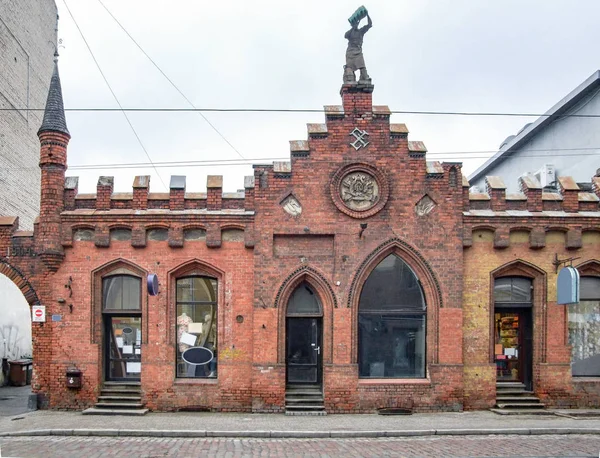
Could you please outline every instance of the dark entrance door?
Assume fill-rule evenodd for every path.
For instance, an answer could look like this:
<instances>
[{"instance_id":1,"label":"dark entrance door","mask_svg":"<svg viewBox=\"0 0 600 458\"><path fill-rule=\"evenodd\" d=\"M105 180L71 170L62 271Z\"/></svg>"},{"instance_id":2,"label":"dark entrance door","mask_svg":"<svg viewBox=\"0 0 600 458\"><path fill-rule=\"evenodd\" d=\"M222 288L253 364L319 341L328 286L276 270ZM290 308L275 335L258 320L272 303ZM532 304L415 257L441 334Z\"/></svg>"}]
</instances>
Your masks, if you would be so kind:
<instances>
[{"instance_id":1,"label":"dark entrance door","mask_svg":"<svg viewBox=\"0 0 600 458\"><path fill-rule=\"evenodd\" d=\"M495 308L495 332L494 357L496 365L497 377L498 382L522 382L528 390L532 390L532 323L531 308Z\"/></svg>"},{"instance_id":2,"label":"dark entrance door","mask_svg":"<svg viewBox=\"0 0 600 458\"><path fill-rule=\"evenodd\" d=\"M288 317L286 321L286 341L286 359L287 373L286 375L288 384L322 384L322 318L318 317L303 318L299 317Z\"/></svg>"},{"instance_id":3,"label":"dark entrance door","mask_svg":"<svg viewBox=\"0 0 600 458\"><path fill-rule=\"evenodd\" d=\"M141 373L141 345L142 339L141 316L126 316L104 315L105 324L105 379L108 381L139 381Z\"/></svg>"}]
</instances>

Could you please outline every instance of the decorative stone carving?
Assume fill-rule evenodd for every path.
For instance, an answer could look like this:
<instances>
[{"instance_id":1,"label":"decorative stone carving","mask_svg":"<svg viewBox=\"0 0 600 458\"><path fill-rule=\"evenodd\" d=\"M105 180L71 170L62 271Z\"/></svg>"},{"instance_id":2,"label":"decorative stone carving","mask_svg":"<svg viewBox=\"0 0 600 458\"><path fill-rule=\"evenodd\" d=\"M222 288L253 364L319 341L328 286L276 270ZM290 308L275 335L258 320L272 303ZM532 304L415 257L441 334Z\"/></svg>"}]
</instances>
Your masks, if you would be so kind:
<instances>
[{"instance_id":1,"label":"decorative stone carving","mask_svg":"<svg viewBox=\"0 0 600 458\"><path fill-rule=\"evenodd\" d=\"M342 200L350 209L358 211L366 210L370 208L377 202L379 195L379 187L374 177L367 173L362 172L354 172L347 175L343 178L340 188L340 193Z\"/></svg>"},{"instance_id":2,"label":"decorative stone carving","mask_svg":"<svg viewBox=\"0 0 600 458\"><path fill-rule=\"evenodd\" d=\"M291 194L283 200L281 204L284 211L292 216L299 216L302 212L302 207L298 200Z\"/></svg>"},{"instance_id":3,"label":"decorative stone carving","mask_svg":"<svg viewBox=\"0 0 600 458\"><path fill-rule=\"evenodd\" d=\"M370 145L366 138L366 137L370 136L366 130L361 130L357 128L354 128L350 135L354 137L355 141L351 142L350 145L355 148L356 151L360 150L361 148Z\"/></svg>"},{"instance_id":4,"label":"decorative stone carving","mask_svg":"<svg viewBox=\"0 0 600 458\"><path fill-rule=\"evenodd\" d=\"M335 173L330 184L331 197L337 208L342 212L354 218L362 219L373 215L380 211L385 205L389 196L389 185L388 180L384 173L371 165L364 163L354 163L342 167Z\"/></svg>"},{"instance_id":5,"label":"decorative stone carving","mask_svg":"<svg viewBox=\"0 0 600 458\"><path fill-rule=\"evenodd\" d=\"M423 196L415 206L415 211L418 216L424 216L428 214L435 208L436 204L428 195Z\"/></svg>"}]
</instances>

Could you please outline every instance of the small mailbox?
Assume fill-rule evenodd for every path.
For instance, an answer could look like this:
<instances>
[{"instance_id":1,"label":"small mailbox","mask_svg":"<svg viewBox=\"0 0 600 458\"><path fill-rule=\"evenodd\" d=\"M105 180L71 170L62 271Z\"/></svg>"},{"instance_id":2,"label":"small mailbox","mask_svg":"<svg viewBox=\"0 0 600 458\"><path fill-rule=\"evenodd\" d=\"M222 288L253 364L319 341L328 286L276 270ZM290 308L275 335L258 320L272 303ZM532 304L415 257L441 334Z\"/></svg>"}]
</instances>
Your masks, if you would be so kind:
<instances>
[{"instance_id":1,"label":"small mailbox","mask_svg":"<svg viewBox=\"0 0 600 458\"><path fill-rule=\"evenodd\" d=\"M76 368L71 367L66 370L66 384L68 388L81 388L82 382L82 374L80 370Z\"/></svg>"}]
</instances>

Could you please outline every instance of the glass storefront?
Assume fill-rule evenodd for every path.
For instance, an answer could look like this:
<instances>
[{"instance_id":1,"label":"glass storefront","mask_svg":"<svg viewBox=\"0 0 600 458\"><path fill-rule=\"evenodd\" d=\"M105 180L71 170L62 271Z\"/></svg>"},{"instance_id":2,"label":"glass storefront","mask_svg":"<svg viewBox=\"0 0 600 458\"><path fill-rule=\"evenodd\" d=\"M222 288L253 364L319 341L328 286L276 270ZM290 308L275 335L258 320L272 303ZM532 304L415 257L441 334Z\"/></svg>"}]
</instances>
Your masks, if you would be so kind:
<instances>
[{"instance_id":1,"label":"glass storefront","mask_svg":"<svg viewBox=\"0 0 600 458\"><path fill-rule=\"evenodd\" d=\"M569 343L572 348L572 355L571 364L573 376L600 376L600 277L581 277L580 290L580 302L576 304L569 304L568 309Z\"/></svg>"}]
</instances>

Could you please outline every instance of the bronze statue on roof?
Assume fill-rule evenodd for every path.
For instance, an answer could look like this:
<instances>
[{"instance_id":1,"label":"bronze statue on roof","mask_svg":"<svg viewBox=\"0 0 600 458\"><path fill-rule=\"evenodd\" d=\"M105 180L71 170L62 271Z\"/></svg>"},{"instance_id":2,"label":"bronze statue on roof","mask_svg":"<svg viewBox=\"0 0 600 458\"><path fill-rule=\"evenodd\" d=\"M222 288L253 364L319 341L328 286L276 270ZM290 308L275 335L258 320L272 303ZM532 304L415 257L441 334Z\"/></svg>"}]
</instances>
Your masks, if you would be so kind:
<instances>
[{"instance_id":1,"label":"bronze statue on roof","mask_svg":"<svg viewBox=\"0 0 600 458\"><path fill-rule=\"evenodd\" d=\"M363 39L364 35L372 26L372 21L366 8L361 5L349 19L352 28L346 32L345 37L348 41L348 47L346 53L346 64L344 67L344 76L343 80L345 84L350 83L356 83L356 78L355 71L360 71L358 84L371 84L371 79L367 72L362 50ZM361 20L366 17L368 21L366 25L361 28L358 27Z\"/></svg>"}]
</instances>

